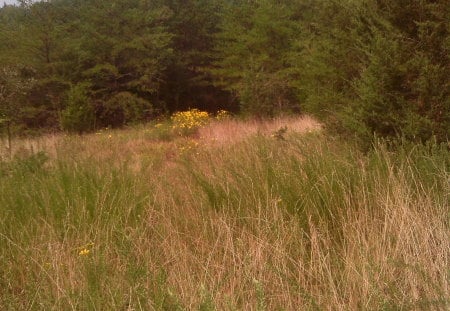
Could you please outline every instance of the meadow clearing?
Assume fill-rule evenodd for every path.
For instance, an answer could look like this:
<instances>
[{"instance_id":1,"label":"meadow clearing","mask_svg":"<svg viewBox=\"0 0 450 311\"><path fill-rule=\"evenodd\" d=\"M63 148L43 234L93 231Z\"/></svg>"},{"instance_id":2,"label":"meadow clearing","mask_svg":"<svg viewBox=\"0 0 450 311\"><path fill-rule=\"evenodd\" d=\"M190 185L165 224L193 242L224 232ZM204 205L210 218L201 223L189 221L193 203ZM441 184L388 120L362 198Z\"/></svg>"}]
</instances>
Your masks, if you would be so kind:
<instances>
[{"instance_id":1,"label":"meadow clearing","mask_svg":"<svg viewBox=\"0 0 450 311\"><path fill-rule=\"evenodd\" d=\"M307 117L286 117L267 121L226 118L206 122L190 131L174 132L173 121L162 121L120 130L104 130L80 136L59 134L30 139L15 139L12 160L2 144L0 169L0 310L448 310L450 306L450 159L448 145L422 145L376 143L372 151L363 153L350 142L327 134L316 121Z\"/></svg>"}]
</instances>

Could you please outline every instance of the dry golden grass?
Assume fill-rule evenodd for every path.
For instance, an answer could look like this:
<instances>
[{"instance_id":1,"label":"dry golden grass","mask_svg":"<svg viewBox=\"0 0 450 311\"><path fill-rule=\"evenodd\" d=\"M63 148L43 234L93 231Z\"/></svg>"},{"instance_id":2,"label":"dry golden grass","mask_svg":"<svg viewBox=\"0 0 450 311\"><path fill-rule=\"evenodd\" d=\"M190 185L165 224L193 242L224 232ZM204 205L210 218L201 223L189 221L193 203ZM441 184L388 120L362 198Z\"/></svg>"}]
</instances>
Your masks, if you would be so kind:
<instances>
[{"instance_id":1,"label":"dry golden grass","mask_svg":"<svg viewBox=\"0 0 450 311\"><path fill-rule=\"evenodd\" d=\"M174 138L168 142L155 139L151 127L112 131L82 136L57 136L44 138L33 146L33 151L47 150L56 165L43 171L19 171L1 179L0 204L5 207L0 213L0 257L5 263L0 269L0 305L3 309L106 310L448 310L450 306L450 273L449 176L447 160L436 151L422 154L419 147L396 154L379 147L371 154L365 156L343 142L337 142L319 131L321 125L309 118L291 118L268 121L248 121L228 120L211 124L201 129L197 138ZM270 135L286 125L288 130L284 141ZM88 249L89 253L79 255L82 249Z\"/></svg>"},{"instance_id":2,"label":"dry golden grass","mask_svg":"<svg viewBox=\"0 0 450 311\"><path fill-rule=\"evenodd\" d=\"M179 156L180 150L183 146L192 145L192 141L204 146L209 145L237 143L255 134L268 135L283 127L287 127L289 132L302 133L321 130L321 124L309 116L281 117L270 120L242 120L231 118L220 121L213 121L200 128L197 134L190 137L181 137L174 135L167 140L159 140L150 133L158 129L152 124L134 128L118 130L101 130L95 133L83 135L51 134L33 138L18 138L13 141L11 153L12 157L25 157L43 150L52 159L59 157L70 157L87 158L99 162L111 160L119 164L129 161L135 163L135 169L139 169L143 162L150 162L155 159L152 155L159 156L163 154L162 161L171 165L173 160ZM7 142L4 138L0 143L0 159L8 160L9 156L9 151L7 147ZM64 150L64 154L57 155L58 150Z\"/></svg>"},{"instance_id":3,"label":"dry golden grass","mask_svg":"<svg viewBox=\"0 0 450 311\"><path fill-rule=\"evenodd\" d=\"M403 176L391 172L390 185L377 184L372 193L362 191L335 203L340 206L333 218L339 220L338 228L331 228L328 222L309 219L307 232L297 218L286 212L277 195L268 189L267 197L254 197L255 206L245 206L251 210L236 213L236 206L225 203L221 211L206 211L202 206L200 197L197 202L186 184L186 179L167 177L175 182L176 192L185 194L181 205L168 203L162 214L149 216L154 222L162 225L167 235L163 241L147 245L144 249L159 247L169 260L168 281L184 303L193 309L200 304L199 283L208 287L219 310L227 310L227 303L246 310L254 310L258 304L257 287L259 283L264 291L264 303L268 311L281 307L286 310L320 309L327 310L376 310L383 307L387 309L438 310L447 310L449 297L450 235L448 224L447 204L440 205L424 194L418 200ZM212 167L222 167L223 159L216 157L208 164ZM231 178L223 181L230 188L240 188ZM158 202L165 202L171 195L163 190ZM256 184L263 181L249 178L248 182ZM335 230L341 230L342 235L338 241Z\"/></svg>"},{"instance_id":4,"label":"dry golden grass","mask_svg":"<svg viewBox=\"0 0 450 311\"><path fill-rule=\"evenodd\" d=\"M14 138L12 142L11 155L13 157L17 155L26 156L40 151L44 151L48 153L53 157L56 157L56 147L64 138L64 134L47 134L39 137L27 138ZM8 140L4 137L0 137L0 160L5 160L9 159L10 155L10 151L8 149Z\"/></svg>"},{"instance_id":5,"label":"dry golden grass","mask_svg":"<svg viewBox=\"0 0 450 311\"><path fill-rule=\"evenodd\" d=\"M199 137L209 143L218 143L227 144L241 141L253 135L258 134L266 135L274 132L283 127L287 127L287 130L291 132L303 133L321 130L322 126L318 121L308 116L297 117L280 117L269 120L263 120L253 119L243 120L231 118L212 123L207 126L203 127L199 130Z\"/></svg>"}]
</instances>

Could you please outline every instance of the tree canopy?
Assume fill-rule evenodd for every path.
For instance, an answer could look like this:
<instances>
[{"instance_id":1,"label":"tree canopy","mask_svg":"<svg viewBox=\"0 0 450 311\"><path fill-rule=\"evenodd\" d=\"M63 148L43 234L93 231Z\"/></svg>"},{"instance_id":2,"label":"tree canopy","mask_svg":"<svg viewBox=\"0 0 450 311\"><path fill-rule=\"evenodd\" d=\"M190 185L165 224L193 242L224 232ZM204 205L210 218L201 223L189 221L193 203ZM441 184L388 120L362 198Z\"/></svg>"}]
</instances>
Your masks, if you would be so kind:
<instances>
[{"instance_id":1,"label":"tree canopy","mask_svg":"<svg viewBox=\"0 0 450 311\"><path fill-rule=\"evenodd\" d=\"M5 5L0 10L0 110L4 119L9 118L19 132L38 129L87 131L102 126L119 126L149 120L159 115L189 108L198 108L210 111L225 109L260 116L271 116L281 113L303 112L313 114L325 122L331 129L368 141L374 134L385 137L400 136L416 141L425 141L434 137L441 141L447 140L450 133L450 6L447 0L424 1L420 0L284 0L126 0L51 0L36 2L22 0L18 6ZM80 109L89 114L82 117Z\"/></svg>"}]
</instances>

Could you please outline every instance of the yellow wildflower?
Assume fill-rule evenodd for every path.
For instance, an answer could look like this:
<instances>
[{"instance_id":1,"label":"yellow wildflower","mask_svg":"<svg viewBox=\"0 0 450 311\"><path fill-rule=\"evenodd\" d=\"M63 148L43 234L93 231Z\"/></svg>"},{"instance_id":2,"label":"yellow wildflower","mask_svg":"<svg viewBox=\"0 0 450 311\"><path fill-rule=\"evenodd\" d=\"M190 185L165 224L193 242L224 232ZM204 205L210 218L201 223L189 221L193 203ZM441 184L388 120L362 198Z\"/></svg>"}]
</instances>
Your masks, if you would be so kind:
<instances>
[{"instance_id":1,"label":"yellow wildflower","mask_svg":"<svg viewBox=\"0 0 450 311\"><path fill-rule=\"evenodd\" d=\"M171 119L173 123L173 129L178 132L178 134L182 135L186 135L193 134L196 130L202 126L206 125L209 121L210 118L208 113L197 109L190 109L192 110L182 112L178 112L172 115Z\"/></svg>"},{"instance_id":2,"label":"yellow wildflower","mask_svg":"<svg viewBox=\"0 0 450 311\"><path fill-rule=\"evenodd\" d=\"M222 120L229 119L231 116L229 112L225 110L219 110L216 115L216 119L218 120Z\"/></svg>"},{"instance_id":3,"label":"yellow wildflower","mask_svg":"<svg viewBox=\"0 0 450 311\"><path fill-rule=\"evenodd\" d=\"M85 248L83 249L79 252L80 257L81 256L85 256L89 254L90 252L90 250L86 248Z\"/></svg>"}]
</instances>

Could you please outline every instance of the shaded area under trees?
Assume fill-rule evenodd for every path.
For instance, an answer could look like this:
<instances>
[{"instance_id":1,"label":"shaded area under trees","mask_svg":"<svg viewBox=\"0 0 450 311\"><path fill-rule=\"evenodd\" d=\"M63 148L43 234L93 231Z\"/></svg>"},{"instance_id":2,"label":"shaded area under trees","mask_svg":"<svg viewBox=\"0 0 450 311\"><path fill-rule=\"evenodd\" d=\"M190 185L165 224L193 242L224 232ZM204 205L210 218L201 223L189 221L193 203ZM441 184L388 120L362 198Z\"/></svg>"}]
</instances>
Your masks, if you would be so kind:
<instances>
[{"instance_id":1,"label":"shaded area under trees","mask_svg":"<svg viewBox=\"0 0 450 311\"><path fill-rule=\"evenodd\" d=\"M34 82L15 90L11 87L20 76L3 75L0 82L3 91L1 107L4 118L19 132L41 128L83 131L102 126L122 126L130 123L147 121L159 115L189 108L198 108L210 111L225 109L261 116L270 116L288 112L307 112L323 120L332 129L370 143L373 134L385 137L401 136L414 141L425 141L433 137L446 142L450 132L450 8L448 0L425 1L363 0L332 1L318 0L257 1L239 0L157 0L115 0L106 2L98 0L51 0L37 3L22 0L20 6L4 6L0 11L0 68L26 74L19 78ZM93 121L85 123L75 108L89 112ZM82 129L72 127L78 120Z\"/></svg>"}]
</instances>

